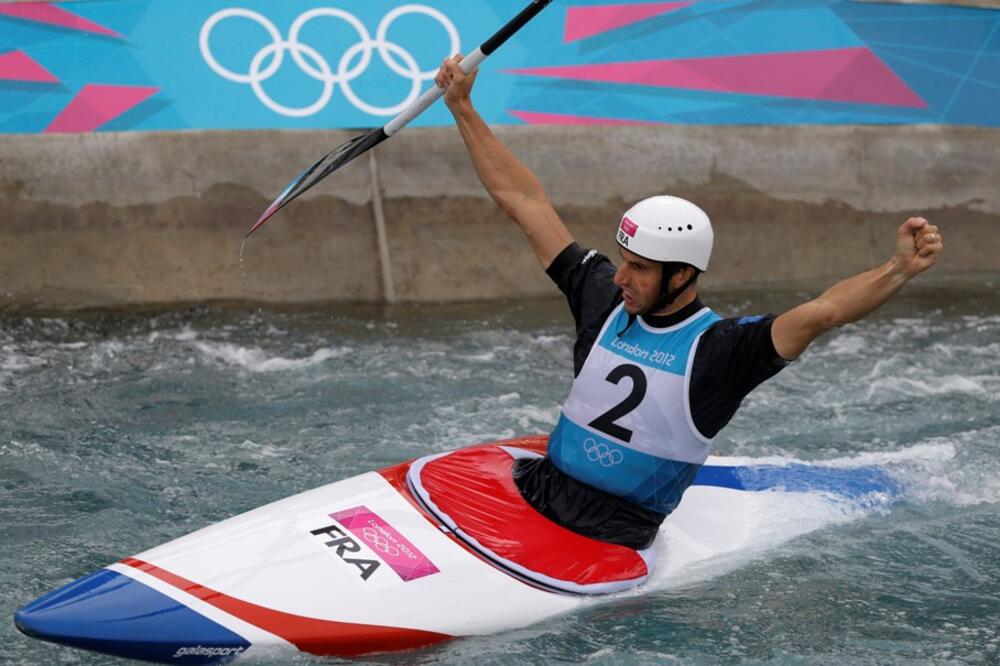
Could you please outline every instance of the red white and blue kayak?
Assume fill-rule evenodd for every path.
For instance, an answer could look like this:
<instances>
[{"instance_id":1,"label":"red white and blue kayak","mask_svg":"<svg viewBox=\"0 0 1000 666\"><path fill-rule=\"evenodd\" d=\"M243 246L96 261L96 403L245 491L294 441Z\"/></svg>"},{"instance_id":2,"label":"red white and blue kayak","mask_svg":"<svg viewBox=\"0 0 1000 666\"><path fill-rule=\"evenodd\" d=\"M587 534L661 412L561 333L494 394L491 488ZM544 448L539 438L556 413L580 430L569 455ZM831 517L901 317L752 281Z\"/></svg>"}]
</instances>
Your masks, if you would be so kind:
<instances>
[{"instance_id":1,"label":"red white and blue kayak","mask_svg":"<svg viewBox=\"0 0 1000 666\"><path fill-rule=\"evenodd\" d=\"M889 475L875 467L834 467L710 457L677 511L666 520L653 548L641 552L590 540L551 523L520 500L509 476L514 459L543 454L544 436L471 447L367 473L269 504L105 567L29 604L15 614L16 625L23 633L40 639L124 657L169 663L208 664L272 650L297 650L318 655L349 656L414 648L465 636L488 634L529 625L593 602L594 595L650 586L650 581L684 581L698 567L719 556L749 551L776 535L761 534L762 515L773 521L775 506L801 507L806 499L891 503L899 488Z\"/></svg>"}]
</instances>

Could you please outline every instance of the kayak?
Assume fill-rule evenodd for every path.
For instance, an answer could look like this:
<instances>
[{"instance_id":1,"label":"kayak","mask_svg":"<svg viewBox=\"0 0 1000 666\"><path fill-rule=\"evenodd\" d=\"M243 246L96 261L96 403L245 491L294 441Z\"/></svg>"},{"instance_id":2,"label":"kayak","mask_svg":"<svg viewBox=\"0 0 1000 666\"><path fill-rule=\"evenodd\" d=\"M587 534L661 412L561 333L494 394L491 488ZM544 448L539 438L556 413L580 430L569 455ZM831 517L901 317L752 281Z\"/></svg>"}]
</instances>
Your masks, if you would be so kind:
<instances>
[{"instance_id":1,"label":"kayak","mask_svg":"<svg viewBox=\"0 0 1000 666\"><path fill-rule=\"evenodd\" d=\"M874 466L842 467L710 457L676 511L666 519L653 546L642 551L590 539L550 522L521 498L510 474L518 459L543 456L547 438L539 436L478 445L429 456L346 479L263 506L117 562L27 604L14 615L17 629L34 638L118 656L164 663L211 664L284 650L345 657L418 648L457 638L524 627L634 589L641 592L650 579L681 579L692 567L759 542L757 515L773 509L775 498L788 499L784 506L801 505L801 497L834 498L843 502L892 504L900 487L886 471Z\"/></svg>"}]
</instances>

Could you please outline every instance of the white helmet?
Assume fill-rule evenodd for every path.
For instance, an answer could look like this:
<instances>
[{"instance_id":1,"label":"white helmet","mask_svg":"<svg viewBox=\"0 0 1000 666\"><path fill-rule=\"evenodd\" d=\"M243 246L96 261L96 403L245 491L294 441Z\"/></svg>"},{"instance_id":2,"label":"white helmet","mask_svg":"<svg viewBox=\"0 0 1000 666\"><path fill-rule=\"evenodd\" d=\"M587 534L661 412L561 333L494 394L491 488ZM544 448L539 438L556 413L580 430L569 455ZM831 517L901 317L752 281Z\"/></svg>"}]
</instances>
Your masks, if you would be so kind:
<instances>
[{"instance_id":1,"label":"white helmet","mask_svg":"<svg viewBox=\"0 0 1000 666\"><path fill-rule=\"evenodd\" d=\"M662 262L679 262L689 264L702 271L707 270L712 249L714 236L709 217L701 208L684 199L667 195L651 197L640 201L627 211L621 221L617 234L617 241L620 246L646 259Z\"/></svg>"}]
</instances>

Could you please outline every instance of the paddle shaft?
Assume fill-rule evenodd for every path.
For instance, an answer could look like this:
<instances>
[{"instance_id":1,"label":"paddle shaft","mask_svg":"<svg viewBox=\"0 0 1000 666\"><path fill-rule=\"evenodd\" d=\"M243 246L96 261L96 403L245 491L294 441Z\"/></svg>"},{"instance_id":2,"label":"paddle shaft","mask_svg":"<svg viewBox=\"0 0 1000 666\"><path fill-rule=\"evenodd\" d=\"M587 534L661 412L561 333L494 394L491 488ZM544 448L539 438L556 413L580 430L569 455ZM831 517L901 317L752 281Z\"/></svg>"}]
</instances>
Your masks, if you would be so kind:
<instances>
[{"instance_id":1,"label":"paddle shaft","mask_svg":"<svg viewBox=\"0 0 1000 666\"><path fill-rule=\"evenodd\" d=\"M317 162L289 185L258 219L244 236L248 237L279 210L330 174L399 131L424 111L444 94L444 89L434 85L383 127L350 141ZM488 39L477 49L462 60L460 66L465 73L469 73L547 6L552 0L533 0L530 4Z\"/></svg>"},{"instance_id":2,"label":"paddle shaft","mask_svg":"<svg viewBox=\"0 0 1000 666\"><path fill-rule=\"evenodd\" d=\"M552 0L533 0L531 3L474 51L463 58L460 63L460 67L467 75L547 6ZM393 135L407 125L435 102L444 95L445 90L435 84L410 105L383 127L383 131L387 137Z\"/></svg>"}]
</instances>

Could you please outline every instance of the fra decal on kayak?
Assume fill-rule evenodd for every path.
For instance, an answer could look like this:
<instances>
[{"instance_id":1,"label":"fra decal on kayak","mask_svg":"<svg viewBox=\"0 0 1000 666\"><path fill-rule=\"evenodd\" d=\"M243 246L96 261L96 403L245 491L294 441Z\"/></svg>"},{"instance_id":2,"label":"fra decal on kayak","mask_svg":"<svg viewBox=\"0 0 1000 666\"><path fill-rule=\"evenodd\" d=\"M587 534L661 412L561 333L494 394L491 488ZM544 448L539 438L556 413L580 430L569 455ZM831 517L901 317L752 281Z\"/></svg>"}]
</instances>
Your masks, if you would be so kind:
<instances>
[{"instance_id":1,"label":"fra decal on kayak","mask_svg":"<svg viewBox=\"0 0 1000 666\"><path fill-rule=\"evenodd\" d=\"M324 543L328 548L335 549L336 554L343 562L355 566L359 570L361 579L366 581L380 568L380 563L376 560L357 558L350 556L361 552L361 546L336 523L328 526L315 529L310 531L311 535L318 536L324 535L330 539Z\"/></svg>"}]
</instances>

